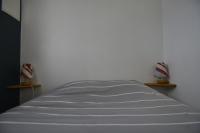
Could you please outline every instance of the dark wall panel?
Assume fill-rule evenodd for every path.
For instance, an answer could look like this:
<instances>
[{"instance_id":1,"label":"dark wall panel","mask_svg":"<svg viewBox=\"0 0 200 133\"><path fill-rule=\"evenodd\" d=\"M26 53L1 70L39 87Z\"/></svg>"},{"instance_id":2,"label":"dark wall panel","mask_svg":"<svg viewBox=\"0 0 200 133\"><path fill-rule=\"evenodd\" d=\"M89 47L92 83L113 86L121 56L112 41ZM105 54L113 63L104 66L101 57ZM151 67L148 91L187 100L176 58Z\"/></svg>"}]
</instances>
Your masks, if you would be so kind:
<instances>
[{"instance_id":1,"label":"dark wall panel","mask_svg":"<svg viewBox=\"0 0 200 133\"><path fill-rule=\"evenodd\" d=\"M20 80L20 22L13 18L7 14L1 11L0 12L0 60L1 58L0 67L0 112L2 112L15 106L19 105L19 90L15 89L8 89L7 86L14 84L18 84Z\"/></svg>"},{"instance_id":2,"label":"dark wall panel","mask_svg":"<svg viewBox=\"0 0 200 133\"><path fill-rule=\"evenodd\" d=\"M2 6L2 0L0 0L0 11L2 8L1 9Z\"/></svg>"}]
</instances>

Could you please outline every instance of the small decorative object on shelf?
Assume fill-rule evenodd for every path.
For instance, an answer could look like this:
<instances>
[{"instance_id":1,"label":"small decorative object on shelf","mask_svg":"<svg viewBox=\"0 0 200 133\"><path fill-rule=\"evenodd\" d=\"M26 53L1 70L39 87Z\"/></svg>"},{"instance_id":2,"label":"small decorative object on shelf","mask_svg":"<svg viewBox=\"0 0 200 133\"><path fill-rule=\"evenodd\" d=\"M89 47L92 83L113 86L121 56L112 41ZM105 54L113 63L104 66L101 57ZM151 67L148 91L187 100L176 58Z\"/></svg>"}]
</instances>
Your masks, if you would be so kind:
<instances>
[{"instance_id":1,"label":"small decorative object on shelf","mask_svg":"<svg viewBox=\"0 0 200 133\"><path fill-rule=\"evenodd\" d=\"M170 78L169 73L168 65L163 62L158 62L155 67L154 73L154 77L155 77L158 84L169 84L169 76Z\"/></svg>"},{"instance_id":2,"label":"small decorative object on shelf","mask_svg":"<svg viewBox=\"0 0 200 133\"><path fill-rule=\"evenodd\" d=\"M21 84L25 84L27 85L30 84L28 85L32 84L33 74L33 69L32 64L23 64L21 70Z\"/></svg>"},{"instance_id":3,"label":"small decorative object on shelf","mask_svg":"<svg viewBox=\"0 0 200 133\"><path fill-rule=\"evenodd\" d=\"M28 64L23 64L21 70L21 79L20 84L12 85L8 86L8 88L16 89L19 88L36 88L41 87L41 84L39 84L35 81L33 79L34 75L33 74L33 69L32 64L30 64L26 63Z\"/></svg>"}]
</instances>

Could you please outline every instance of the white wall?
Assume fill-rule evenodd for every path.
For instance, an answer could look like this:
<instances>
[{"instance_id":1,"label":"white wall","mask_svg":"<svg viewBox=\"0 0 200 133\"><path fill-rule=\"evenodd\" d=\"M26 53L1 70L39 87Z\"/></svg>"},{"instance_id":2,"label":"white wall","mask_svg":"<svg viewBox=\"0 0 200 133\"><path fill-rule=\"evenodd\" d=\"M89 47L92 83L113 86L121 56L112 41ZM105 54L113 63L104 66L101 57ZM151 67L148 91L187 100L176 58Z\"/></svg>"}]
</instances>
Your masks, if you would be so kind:
<instances>
[{"instance_id":1,"label":"white wall","mask_svg":"<svg viewBox=\"0 0 200 133\"><path fill-rule=\"evenodd\" d=\"M50 89L69 81L78 80L84 80L93 79L97 80L120 79L135 79L141 81L148 81L152 80L153 64L162 59L162 36L161 13L161 4L160 0L24 0L22 4L23 9L22 14L22 44L21 63L32 63L34 67L38 79L42 84L45 89Z\"/></svg>"},{"instance_id":2,"label":"white wall","mask_svg":"<svg viewBox=\"0 0 200 133\"><path fill-rule=\"evenodd\" d=\"M164 57L167 63L169 64L171 72L171 80L176 83L177 83L178 87L170 95L174 97L199 109L200 109L199 99L200 91L200 85L199 87L200 79L200 70L199 72L200 66L200 0L162 0L163 15L163 35L164 53Z\"/></svg>"},{"instance_id":3,"label":"white wall","mask_svg":"<svg viewBox=\"0 0 200 133\"><path fill-rule=\"evenodd\" d=\"M2 10L12 16L18 20L20 20L20 0L2 0Z\"/></svg>"},{"instance_id":4,"label":"white wall","mask_svg":"<svg viewBox=\"0 0 200 133\"><path fill-rule=\"evenodd\" d=\"M53 88L68 81L86 79L134 79L142 81L147 81L152 80L152 67L155 62L160 61L164 54L164 59L169 65L171 73L171 81L177 83L178 87L170 93L171 96L200 109L200 104L198 104L200 91L199 87L200 63L199 59L200 57L200 0L162 0L162 10L160 0L76 0L42 0L38 1L28 0L23 0L22 25L22 63L29 62L34 65L38 80L43 84L44 88L49 89Z\"/></svg>"}]
</instances>

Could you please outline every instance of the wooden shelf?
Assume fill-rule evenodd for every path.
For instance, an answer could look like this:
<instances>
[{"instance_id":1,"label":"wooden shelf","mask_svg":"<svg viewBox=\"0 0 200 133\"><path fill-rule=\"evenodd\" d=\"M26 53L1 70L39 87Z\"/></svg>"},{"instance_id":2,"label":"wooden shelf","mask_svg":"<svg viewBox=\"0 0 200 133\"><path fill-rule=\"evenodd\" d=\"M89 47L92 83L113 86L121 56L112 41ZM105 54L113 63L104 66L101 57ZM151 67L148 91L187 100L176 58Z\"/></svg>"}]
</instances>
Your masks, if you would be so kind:
<instances>
[{"instance_id":1,"label":"wooden shelf","mask_svg":"<svg viewBox=\"0 0 200 133\"><path fill-rule=\"evenodd\" d=\"M26 84L28 85L22 84L18 84L20 85L12 85L7 87L7 88L14 89L22 89L33 88L37 88L41 87L41 84Z\"/></svg>"},{"instance_id":2,"label":"wooden shelf","mask_svg":"<svg viewBox=\"0 0 200 133\"><path fill-rule=\"evenodd\" d=\"M145 85L150 87L153 88L158 88L171 89L176 88L176 84L168 83L170 84L165 84L151 83L145 83Z\"/></svg>"}]
</instances>

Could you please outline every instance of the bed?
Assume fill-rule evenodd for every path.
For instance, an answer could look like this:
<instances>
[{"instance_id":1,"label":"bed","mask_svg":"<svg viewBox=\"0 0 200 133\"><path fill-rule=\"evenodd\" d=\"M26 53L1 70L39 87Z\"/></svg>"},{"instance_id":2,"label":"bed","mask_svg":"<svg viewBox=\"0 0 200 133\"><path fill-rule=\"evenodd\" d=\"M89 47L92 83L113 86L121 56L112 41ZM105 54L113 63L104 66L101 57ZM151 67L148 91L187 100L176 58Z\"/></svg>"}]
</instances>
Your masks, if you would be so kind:
<instances>
[{"instance_id":1,"label":"bed","mask_svg":"<svg viewBox=\"0 0 200 133\"><path fill-rule=\"evenodd\" d=\"M137 81L131 81L114 80L110 81L77 81L68 83L57 89L10 110L0 115L0 133L200 133L200 113L186 105L164 95L152 89Z\"/></svg>"}]
</instances>

